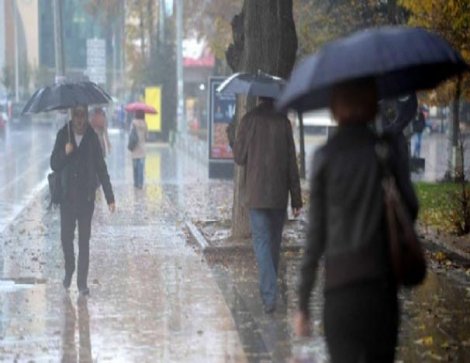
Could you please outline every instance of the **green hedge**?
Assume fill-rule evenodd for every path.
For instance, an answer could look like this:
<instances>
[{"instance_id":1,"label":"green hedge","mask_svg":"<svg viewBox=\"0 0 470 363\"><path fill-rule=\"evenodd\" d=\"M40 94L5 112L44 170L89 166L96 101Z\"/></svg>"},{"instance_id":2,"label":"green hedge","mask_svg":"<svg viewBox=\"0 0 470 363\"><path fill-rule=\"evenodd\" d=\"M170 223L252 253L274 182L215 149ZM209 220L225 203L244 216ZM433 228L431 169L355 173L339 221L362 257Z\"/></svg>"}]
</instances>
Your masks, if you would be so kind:
<instances>
[{"instance_id":1,"label":"green hedge","mask_svg":"<svg viewBox=\"0 0 470 363\"><path fill-rule=\"evenodd\" d=\"M420 205L419 221L425 225L430 226L449 233L458 233L456 226L456 222L459 217L459 205L458 201L461 191L461 185L453 183L428 183L420 182L415 184L415 188L417 193Z\"/></svg>"}]
</instances>

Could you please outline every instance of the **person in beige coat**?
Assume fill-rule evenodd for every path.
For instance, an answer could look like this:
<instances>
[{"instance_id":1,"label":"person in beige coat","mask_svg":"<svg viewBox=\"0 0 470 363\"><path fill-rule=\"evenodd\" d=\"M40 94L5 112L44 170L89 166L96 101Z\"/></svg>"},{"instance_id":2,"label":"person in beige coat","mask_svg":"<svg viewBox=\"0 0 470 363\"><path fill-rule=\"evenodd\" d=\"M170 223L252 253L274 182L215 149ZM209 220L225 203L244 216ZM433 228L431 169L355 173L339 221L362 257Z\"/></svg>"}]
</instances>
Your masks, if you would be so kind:
<instances>
[{"instance_id":1,"label":"person in beige coat","mask_svg":"<svg viewBox=\"0 0 470 363\"><path fill-rule=\"evenodd\" d=\"M137 132L138 138L138 142L135 148L131 151L131 155L133 163L133 173L134 187L139 189L143 189L144 175L145 163L145 159L146 153L145 144L147 137L148 132L148 128L144 118L145 114L141 111L136 111L135 117L131 124L131 128L135 127Z\"/></svg>"}]
</instances>

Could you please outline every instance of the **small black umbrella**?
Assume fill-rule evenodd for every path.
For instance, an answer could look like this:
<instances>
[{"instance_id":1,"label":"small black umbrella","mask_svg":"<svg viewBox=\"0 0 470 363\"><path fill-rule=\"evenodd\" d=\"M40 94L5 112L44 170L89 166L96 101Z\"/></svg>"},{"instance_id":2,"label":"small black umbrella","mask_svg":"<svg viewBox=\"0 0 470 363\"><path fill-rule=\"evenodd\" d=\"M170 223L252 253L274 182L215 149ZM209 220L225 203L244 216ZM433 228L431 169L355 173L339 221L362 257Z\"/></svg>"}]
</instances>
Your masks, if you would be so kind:
<instances>
[{"instance_id":1,"label":"small black umbrella","mask_svg":"<svg viewBox=\"0 0 470 363\"><path fill-rule=\"evenodd\" d=\"M292 75L277 103L278 109L294 108L300 111L322 108L329 106L329 98L331 87L338 83L368 77L375 78L380 98L390 98L414 91L433 88L446 79L469 69L468 65L456 51L444 40L435 34L420 28L400 27L381 27L358 32L348 37L327 44L315 54L309 57L293 71Z\"/></svg>"},{"instance_id":2,"label":"small black umbrella","mask_svg":"<svg viewBox=\"0 0 470 363\"><path fill-rule=\"evenodd\" d=\"M217 88L217 92L221 93L244 94L251 96L277 98L281 93L282 89L286 83L282 78L276 77L259 71L257 74L245 73L235 73L226 80Z\"/></svg>"},{"instance_id":3,"label":"small black umbrella","mask_svg":"<svg viewBox=\"0 0 470 363\"><path fill-rule=\"evenodd\" d=\"M37 90L28 101L23 109L22 113L35 113L72 108L80 105L85 106L96 104L105 104L111 102L111 97L101 88L93 82L83 81L84 82L64 83L58 83L52 86L47 86Z\"/></svg>"}]
</instances>

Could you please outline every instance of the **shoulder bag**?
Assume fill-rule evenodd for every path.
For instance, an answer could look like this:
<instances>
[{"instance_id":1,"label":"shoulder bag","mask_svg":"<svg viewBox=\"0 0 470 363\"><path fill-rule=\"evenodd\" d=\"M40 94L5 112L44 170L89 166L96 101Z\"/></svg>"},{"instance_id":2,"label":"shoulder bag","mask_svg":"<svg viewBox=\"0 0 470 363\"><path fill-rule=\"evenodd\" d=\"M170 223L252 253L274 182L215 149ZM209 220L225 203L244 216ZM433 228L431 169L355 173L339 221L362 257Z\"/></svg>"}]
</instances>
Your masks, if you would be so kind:
<instances>
[{"instance_id":1,"label":"shoulder bag","mask_svg":"<svg viewBox=\"0 0 470 363\"><path fill-rule=\"evenodd\" d=\"M426 262L423 250L415 229L411 218L403 202L401 194L397 186L395 177L390 169L388 160L389 154L389 146L385 141L381 141L376 144L376 151L382 171L382 185L384 196L384 205L387 224L389 249L391 266L394 274L397 285L408 287L416 286L420 284L424 281L426 274Z\"/></svg>"}]
</instances>

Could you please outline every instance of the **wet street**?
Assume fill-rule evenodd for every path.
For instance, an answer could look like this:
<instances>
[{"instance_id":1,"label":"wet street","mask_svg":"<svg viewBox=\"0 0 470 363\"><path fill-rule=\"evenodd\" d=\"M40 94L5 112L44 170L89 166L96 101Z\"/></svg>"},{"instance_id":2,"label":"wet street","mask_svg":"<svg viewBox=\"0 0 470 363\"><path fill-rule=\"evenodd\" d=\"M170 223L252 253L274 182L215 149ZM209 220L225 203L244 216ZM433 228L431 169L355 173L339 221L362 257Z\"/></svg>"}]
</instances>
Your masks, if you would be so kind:
<instances>
[{"instance_id":1,"label":"wet street","mask_svg":"<svg viewBox=\"0 0 470 363\"><path fill-rule=\"evenodd\" d=\"M58 210L47 211L46 193L40 193L2 233L0 269L0 359L7 361L36 362L55 361L162 362L244 362L245 356L231 314L218 287L202 257L187 246L182 227L191 203L184 189L189 193L195 184L207 188L205 170L188 158L181 160L175 152L166 146L150 146L145 177L147 185L143 192L132 187L132 168L123 136L115 132L111 137L113 148L108 163L117 201L117 211L113 216L106 210L103 196L99 195L92 232L89 284L91 291L90 300L79 300L73 283L70 295L65 294L61 285L63 271L59 235L59 219ZM39 154L37 148L16 156L23 158L17 162L12 161L9 179L6 171L1 180L11 180L11 174L18 174L19 182L11 184L10 194L21 195L25 189L36 190L25 181L34 180L40 185L47 165L46 160L42 170L25 172L24 180L19 166L34 162L31 153ZM27 143L43 136L41 160L47 159L53 139L40 128L24 139L23 149L28 149ZM12 197L11 204L19 210L25 201L19 197ZM9 155L1 155L8 161L19 149L11 147ZM205 212L203 208L198 208L196 213L203 218Z\"/></svg>"},{"instance_id":2,"label":"wet street","mask_svg":"<svg viewBox=\"0 0 470 363\"><path fill-rule=\"evenodd\" d=\"M293 350L301 345L292 339L290 320L296 305L295 288L300 255L296 250L284 250L281 266L279 307L273 316L264 315L259 300L256 268L250 244L231 249L216 248L203 253L187 232L186 222L227 220L231 213L232 182L207 179L207 165L188 153L164 144L149 144L143 191L132 188L132 167L126 147L127 136L113 130L111 134L112 151L107 162L116 197L117 210L115 214L108 213L102 193L98 194L92 231L89 282L91 297L79 299L74 282L69 295L62 288L63 269L59 235L59 210L47 210L46 173L55 132L48 126L22 131L9 131L0 141L0 361L13 362L287 362ZM405 362L470 362L470 296L469 269L449 263L430 262L432 269L425 284L417 290L400 294L403 312L397 361ZM316 356L318 362L326 361L321 322L321 286L317 286L312 304L315 322L315 339L304 344L304 348Z\"/></svg>"}]
</instances>

